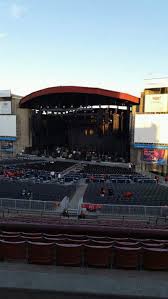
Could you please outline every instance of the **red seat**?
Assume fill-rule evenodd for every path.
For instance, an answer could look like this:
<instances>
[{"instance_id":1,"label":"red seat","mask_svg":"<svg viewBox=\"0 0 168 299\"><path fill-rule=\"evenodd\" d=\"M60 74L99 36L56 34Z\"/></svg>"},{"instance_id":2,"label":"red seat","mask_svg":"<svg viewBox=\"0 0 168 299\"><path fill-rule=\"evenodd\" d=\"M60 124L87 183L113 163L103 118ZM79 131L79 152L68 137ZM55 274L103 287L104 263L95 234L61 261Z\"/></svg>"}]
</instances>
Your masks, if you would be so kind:
<instances>
[{"instance_id":1,"label":"red seat","mask_svg":"<svg viewBox=\"0 0 168 299\"><path fill-rule=\"evenodd\" d=\"M107 242L113 241L110 237L96 236L87 236L88 239L96 241L106 241L104 242L108 241Z\"/></svg>"},{"instance_id":2,"label":"red seat","mask_svg":"<svg viewBox=\"0 0 168 299\"><path fill-rule=\"evenodd\" d=\"M68 234L64 234L64 237L68 239L82 240L84 240L88 239L87 236L83 235L76 235Z\"/></svg>"},{"instance_id":3,"label":"red seat","mask_svg":"<svg viewBox=\"0 0 168 299\"><path fill-rule=\"evenodd\" d=\"M44 242L53 243L64 243L62 244L66 243L66 239L64 238L56 238L52 237L54 238L48 237L44 237L43 240Z\"/></svg>"},{"instance_id":4,"label":"red seat","mask_svg":"<svg viewBox=\"0 0 168 299\"><path fill-rule=\"evenodd\" d=\"M122 247L133 248L140 247L140 243L138 242L115 242L115 246L118 247Z\"/></svg>"},{"instance_id":5,"label":"red seat","mask_svg":"<svg viewBox=\"0 0 168 299\"><path fill-rule=\"evenodd\" d=\"M22 238L21 239L25 241L38 242L43 242L43 238L40 236L32 236L26 235L28 236L25 235L20 237Z\"/></svg>"},{"instance_id":6,"label":"red seat","mask_svg":"<svg viewBox=\"0 0 168 299\"><path fill-rule=\"evenodd\" d=\"M135 269L139 268L140 264L141 247L137 248L116 247L115 247L114 254L114 266L117 268Z\"/></svg>"},{"instance_id":7,"label":"red seat","mask_svg":"<svg viewBox=\"0 0 168 299\"><path fill-rule=\"evenodd\" d=\"M13 242L17 242L21 241L21 239L20 235L1 235L1 239L6 241Z\"/></svg>"},{"instance_id":8,"label":"red seat","mask_svg":"<svg viewBox=\"0 0 168 299\"><path fill-rule=\"evenodd\" d=\"M112 246L94 246L86 245L84 246L85 256L85 263L87 266L104 267L110 267L111 263L112 250Z\"/></svg>"},{"instance_id":9,"label":"red seat","mask_svg":"<svg viewBox=\"0 0 168 299\"><path fill-rule=\"evenodd\" d=\"M112 241L103 241L93 240L89 240L88 245L95 246L111 246L115 243Z\"/></svg>"},{"instance_id":10,"label":"red seat","mask_svg":"<svg viewBox=\"0 0 168 299\"><path fill-rule=\"evenodd\" d=\"M43 236L48 238L52 238L59 239L64 238L66 237L62 234L50 234L44 233Z\"/></svg>"},{"instance_id":11,"label":"red seat","mask_svg":"<svg viewBox=\"0 0 168 299\"><path fill-rule=\"evenodd\" d=\"M144 269L151 270L168 270L168 250L166 249L158 249L144 248L143 251L143 265Z\"/></svg>"},{"instance_id":12,"label":"red seat","mask_svg":"<svg viewBox=\"0 0 168 299\"><path fill-rule=\"evenodd\" d=\"M89 244L89 240L87 239L77 239L79 240L75 239L65 239L65 244L80 244L78 245L83 244Z\"/></svg>"},{"instance_id":13,"label":"red seat","mask_svg":"<svg viewBox=\"0 0 168 299\"><path fill-rule=\"evenodd\" d=\"M141 243L143 247L148 248L164 248L164 244L162 243L158 244L160 243L148 243L144 242L146 243Z\"/></svg>"},{"instance_id":14,"label":"red seat","mask_svg":"<svg viewBox=\"0 0 168 299\"><path fill-rule=\"evenodd\" d=\"M1 231L1 234L6 235L18 235L22 233L19 232L14 231L16 232L13 231Z\"/></svg>"},{"instance_id":15,"label":"red seat","mask_svg":"<svg viewBox=\"0 0 168 299\"><path fill-rule=\"evenodd\" d=\"M26 242L23 241L17 242L2 241L2 251L4 260L25 260L26 258Z\"/></svg>"},{"instance_id":16,"label":"red seat","mask_svg":"<svg viewBox=\"0 0 168 299\"><path fill-rule=\"evenodd\" d=\"M70 244L56 244L56 263L57 265L72 266L79 266L81 265L82 249L82 245Z\"/></svg>"},{"instance_id":17,"label":"red seat","mask_svg":"<svg viewBox=\"0 0 168 299\"><path fill-rule=\"evenodd\" d=\"M36 243L28 242L28 262L32 264L44 264L49 265L54 263L54 244L52 243Z\"/></svg>"},{"instance_id":18,"label":"red seat","mask_svg":"<svg viewBox=\"0 0 168 299\"><path fill-rule=\"evenodd\" d=\"M33 233L27 232L22 232L22 236L29 237L27 238L31 237L29 238L34 237L42 237L42 233L36 232L38 233L34 232Z\"/></svg>"}]
</instances>

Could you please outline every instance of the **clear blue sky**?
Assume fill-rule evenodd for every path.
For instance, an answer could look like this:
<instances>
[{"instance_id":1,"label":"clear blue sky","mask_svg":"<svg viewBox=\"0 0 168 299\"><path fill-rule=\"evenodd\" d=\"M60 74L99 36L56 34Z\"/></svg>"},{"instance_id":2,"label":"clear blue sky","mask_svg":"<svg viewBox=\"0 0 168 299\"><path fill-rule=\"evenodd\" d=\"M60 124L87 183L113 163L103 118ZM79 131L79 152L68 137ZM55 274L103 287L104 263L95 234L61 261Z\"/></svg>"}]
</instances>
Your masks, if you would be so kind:
<instances>
[{"instance_id":1,"label":"clear blue sky","mask_svg":"<svg viewBox=\"0 0 168 299\"><path fill-rule=\"evenodd\" d=\"M129 92L138 96L143 87L143 79L152 74L168 75L168 0L162 0L13 0L0 0L0 89L12 89L13 93L24 95L35 90L49 86L66 85L94 86L115 90L119 90Z\"/></svg>"}]
</instances>

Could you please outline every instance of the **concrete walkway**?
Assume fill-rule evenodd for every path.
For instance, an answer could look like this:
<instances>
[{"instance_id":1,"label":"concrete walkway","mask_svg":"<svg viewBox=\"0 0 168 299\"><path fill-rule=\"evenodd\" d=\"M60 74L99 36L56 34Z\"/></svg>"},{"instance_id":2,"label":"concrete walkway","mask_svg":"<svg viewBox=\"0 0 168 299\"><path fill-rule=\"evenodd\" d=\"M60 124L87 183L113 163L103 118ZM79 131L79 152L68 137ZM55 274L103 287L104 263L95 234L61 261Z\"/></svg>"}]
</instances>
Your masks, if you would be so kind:
<instances>
[{"instance_id":1,"label":"concrete walkway","mask_svg":"<svg viewBox=\"0 0 168 299\"><path fill-rule=\"evenodd\" d=\"M88 184L87 184L83 182L81 182L78 186L77 184L77 189L75 193L70 202L69 207L71 209L78 209L79 200L81 200L82 199L87 188Z\"/></svg>"},{"instance_id":2,"label":"concrete walkway","mask_svg":"<svg viewBox=\"0 0 168 299\"><path fill-rule=\"evenodd\" d=\"M25 264L19 264L3 262L0 265L0 293L1 295L1 290L6 289L10 290L15 289L20 289L38 291L43 291L41 292L49 291L61 294L75 294L75 299L78 294L84 295L88 294L88 298L93 298L94 295L106 297L107 296L113 296L109 298L118 298L118 296L129 296L126 298L141 298L145 297L154 298L168 298L168 272L162 272L158 271L154 272L148 271L131 270L99 269L89 268L46 266L40 266ZM82 295L80 298L84 298Z\"/></svg>"}]
</instances>

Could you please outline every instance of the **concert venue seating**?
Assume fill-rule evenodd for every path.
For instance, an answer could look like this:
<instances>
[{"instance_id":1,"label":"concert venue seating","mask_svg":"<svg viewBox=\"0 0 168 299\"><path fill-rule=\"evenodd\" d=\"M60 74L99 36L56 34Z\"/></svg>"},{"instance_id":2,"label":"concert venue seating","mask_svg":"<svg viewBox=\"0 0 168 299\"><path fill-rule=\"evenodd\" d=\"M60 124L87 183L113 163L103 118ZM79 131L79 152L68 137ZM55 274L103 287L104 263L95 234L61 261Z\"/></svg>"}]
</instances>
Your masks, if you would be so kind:
<instances>
[{"instance_id":1,"label":"concert venue seating","mask_svg":"<svg viewBox=\"0 0 168 299\"><path fill-rule=\"evenodd\" d=\"M130 169L124 167L114 166L112 167L104 165L86 164L88 165L85 165L82 171L82 173L89 174L107 174L124 175L128 174L128 175L136 173L134 171L130 171Z\"/></svg>"},{"instance_id":2,"label":"concert venue seating","mask_svg":"<svg viewBox=\"0 0 168 299\"><path fill-rule=\"evenodd\" d=\"M33 198L31 199L36 200L53 201L53 200L57 201L61 201L62 200L64 196L71 196L75 190L75 186L73 185L65 186L57 184L32 184L30 183L16 182L0 181L0 197L3 198L14 198L19 199L17 198L22 198L22 191L23 189L27 191L32 192Z\"/></svg>"},{"instance_id":3,"label":"concert venue seating","mask_svg":"<svg viewBox=\"0 0 168 299\"><path fill-rule=\"evenodd\" d=\"M70 266L99 267L129 269L163 270L168 270L168 240L150 239L137 239L122 237L103 236L82 234L83 235L76 234L44 233L34 232L1 231L0 240L0 261L10 261L12 260L25 262L34 264Z\"/></svg>"},{"instance_id":4,"label":"concert venue seating","mask_svg":"<svg viewBox=\"0 0 168 299\"><path fill-rule=\"evenodd\" d=\"M164 186L152 183L132 183L126 184L120 183L114 184L116 183L97 183L93 182L88 184L88 186L84 196L84 202L95 203L107 204L128 205L141 205L156 206L163 205L163 206L167 204L168 193L168 189ZM132 196L128 198L124 196L125 192L131 192ZM101 188L104 188L105 191L102 197L101 193Z\"/></svg>"},{"instance_id":5,"label":"concert venue seating","mask_svg":"<svg viewBox=\"0 0 168 299\"><path fill-rule=\"evenodd\" d=\"M60 161L52 162L54 161L50 162L36 163L23 164L22 166L19 166L24 169L30 169L37 170L50 171L61 172L70 167L74 165L74 163L72 162L62 161L64 162Z\"/></svg>"}]
</instances>

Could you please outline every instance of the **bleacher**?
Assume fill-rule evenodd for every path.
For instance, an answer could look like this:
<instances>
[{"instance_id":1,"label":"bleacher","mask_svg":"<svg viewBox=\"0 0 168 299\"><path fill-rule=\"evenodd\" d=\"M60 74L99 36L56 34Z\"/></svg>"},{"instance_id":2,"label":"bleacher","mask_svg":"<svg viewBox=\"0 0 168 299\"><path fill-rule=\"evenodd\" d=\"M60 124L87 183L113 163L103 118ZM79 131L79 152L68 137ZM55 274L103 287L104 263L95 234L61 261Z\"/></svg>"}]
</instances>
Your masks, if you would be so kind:
<instances>
[{"instance_id":1,"label":"bleacher","mask_svg":"<svg viewBox=\"0 0 168 299\"><path fill-rule=\"evenodd\" d=\"M2 229L0 236L0 261L18 261L24 263L46 265L71 266L86 267L92 267L124 269L130 269L159 270L168 270L168 240L166 239L135 238L121 237L93 235L86 234L55 233L16 231L3 231Z\"/></svg>"}]
</instances>

